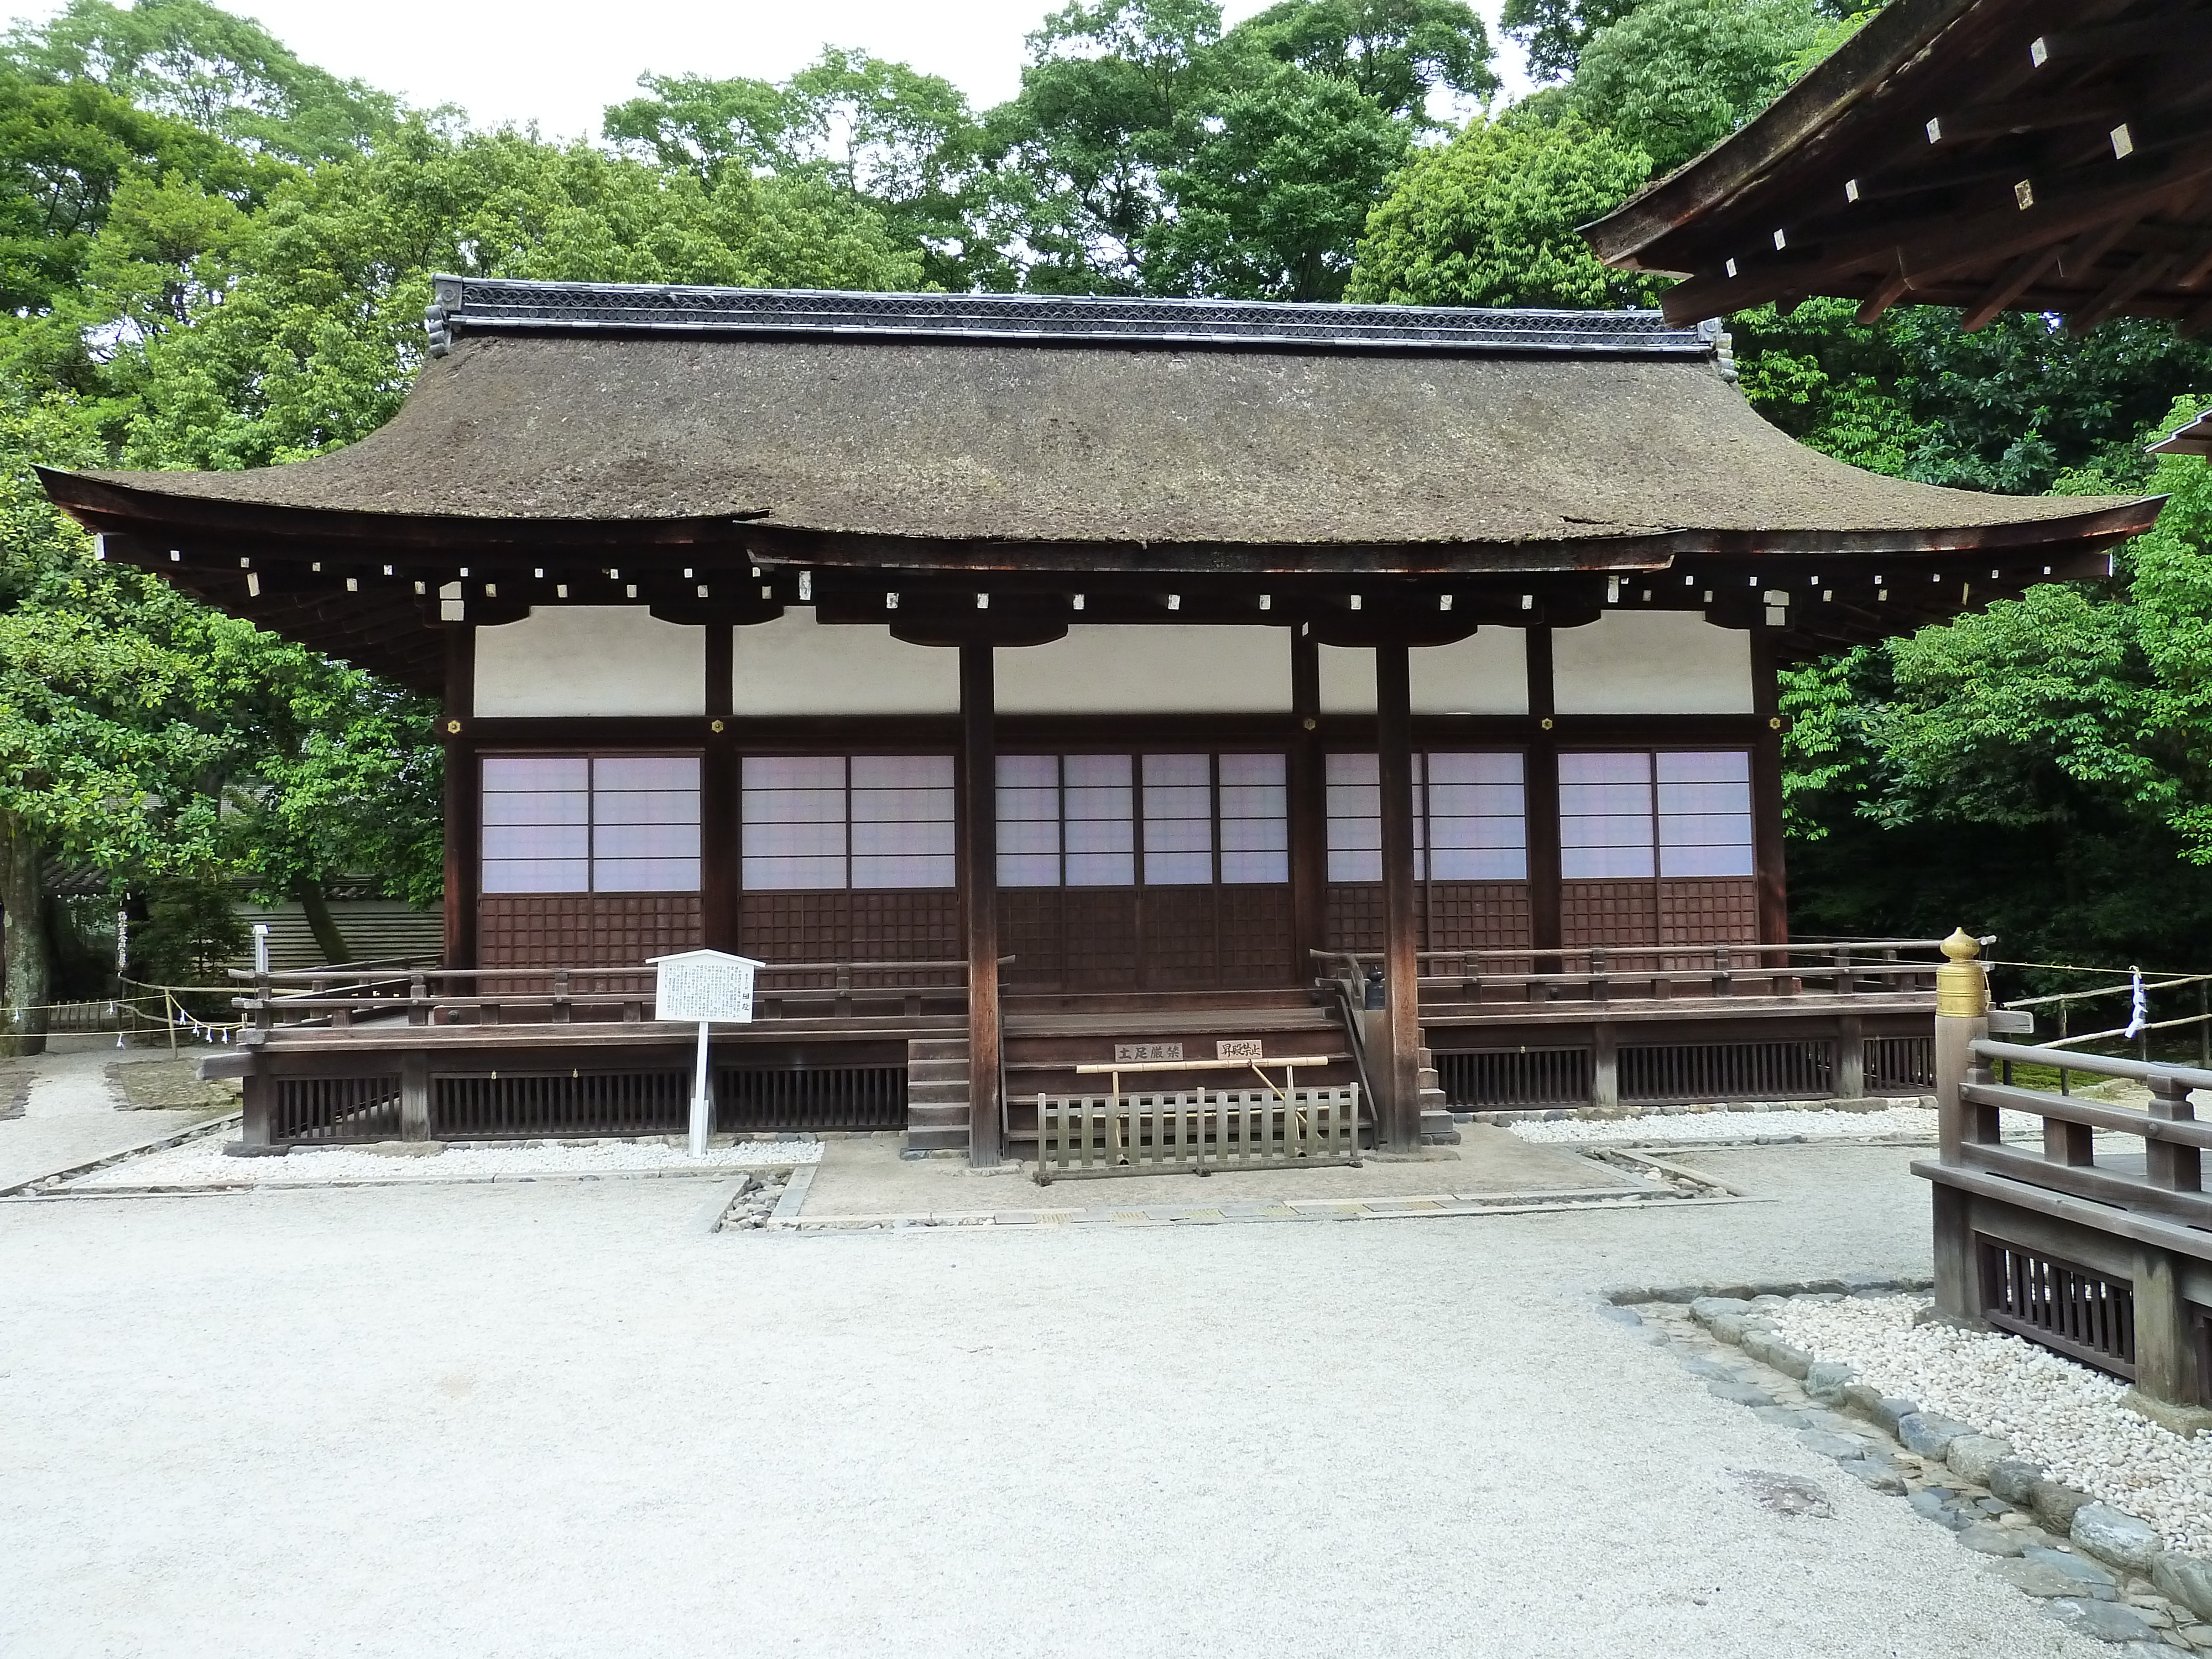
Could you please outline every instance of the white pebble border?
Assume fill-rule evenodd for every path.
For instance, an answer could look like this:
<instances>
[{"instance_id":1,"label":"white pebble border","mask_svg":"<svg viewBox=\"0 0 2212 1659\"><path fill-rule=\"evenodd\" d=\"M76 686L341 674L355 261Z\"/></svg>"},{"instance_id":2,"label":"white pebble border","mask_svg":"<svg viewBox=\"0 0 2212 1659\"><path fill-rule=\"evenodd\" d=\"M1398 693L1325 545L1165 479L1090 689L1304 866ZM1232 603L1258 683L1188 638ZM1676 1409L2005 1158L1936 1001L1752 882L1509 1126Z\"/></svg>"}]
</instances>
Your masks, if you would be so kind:
<instances>
[{"instance_id":1,"label":"white pebble border","mask_svg":"<svg viewBox=\"0 0 2212 1659\"><path fill-rule=\"evenodd\" d=\"M354 1146L296 1148L283 1157L235 1158L223 1154L223 1139L208 1136L100 1169L64 1184L63 1190L190 1187L349 1184L530 1176L652 1175L816 1164L821 1159L822 1143L805 1140L750 1141L710 1147L703 1158L694 1160L683 1145L657 1141L597 1140L577 1143L544 1142L520 1146L449 1145L434 1155L391 1155Z\"/></svg>"},{"instance_id":2,"label":"white pebble border","mask_svg":"<svg viewBox=\"0 0 2212 1659\"><path fill-rule=\"evenodd\" d=\"M1894 1107L1872 1111L1822 1110L1722 1111L1651 1114L1630 1117L1517 1122L1509 1126L1511 1133L1528 1141L1545 1144L1708 1142L1768 1139L1851 1140L1911 1139L1932 1142L1936 1137L1938 1113L1929 1107ZM2001 1133L2007 1137L2041 1133L2042 1120L2027 1114L2003 1112Z\"/></svg>"},{"instance_id":3,"label":"white pebble border","mask_svg":"<svg viewBox=\"0 0 2212 1659\"><path fill-rule=\"evenodd\" d=\"M1912 1325L1918 1297L1851 1297L1827 1304L1793 1301L1771 1311L1780 1337L1817 1358L1850 1364L1881 1395L1911 1398L1925 1413L1944 1416L2011 1443L2016 1456L2046 1468L2052 1478L2148 1522L2181 1553L2212 1557L2212 1438L2185 1439L2121 1405L2127 1385L2009 1334L1966 1332L1936 1324Z\"/></svg>"}]
</instances>

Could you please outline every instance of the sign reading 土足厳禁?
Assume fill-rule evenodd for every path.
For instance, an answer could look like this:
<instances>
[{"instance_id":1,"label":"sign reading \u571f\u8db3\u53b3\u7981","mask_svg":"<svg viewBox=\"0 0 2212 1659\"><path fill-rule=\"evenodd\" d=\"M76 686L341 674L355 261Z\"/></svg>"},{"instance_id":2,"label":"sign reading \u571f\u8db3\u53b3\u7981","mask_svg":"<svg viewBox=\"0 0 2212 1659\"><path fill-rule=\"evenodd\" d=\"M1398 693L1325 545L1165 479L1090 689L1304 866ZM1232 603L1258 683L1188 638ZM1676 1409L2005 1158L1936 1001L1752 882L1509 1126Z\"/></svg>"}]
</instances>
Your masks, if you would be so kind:
<instances>
[{"instance_id":1,"label":"sign reading \u571f\u8db3\u53b3\u7981","mask_svg":"<svg viewBox=\"0 0 2212 1659\"><path fill-rule=\"evenodd\" d=\"M748 1023L751 1020L755 971L765 964L755 960L712 950L699 950L651 958L656 971L656 1018L662 1021L692 1023Z\"/></svg>"}]
</instances>

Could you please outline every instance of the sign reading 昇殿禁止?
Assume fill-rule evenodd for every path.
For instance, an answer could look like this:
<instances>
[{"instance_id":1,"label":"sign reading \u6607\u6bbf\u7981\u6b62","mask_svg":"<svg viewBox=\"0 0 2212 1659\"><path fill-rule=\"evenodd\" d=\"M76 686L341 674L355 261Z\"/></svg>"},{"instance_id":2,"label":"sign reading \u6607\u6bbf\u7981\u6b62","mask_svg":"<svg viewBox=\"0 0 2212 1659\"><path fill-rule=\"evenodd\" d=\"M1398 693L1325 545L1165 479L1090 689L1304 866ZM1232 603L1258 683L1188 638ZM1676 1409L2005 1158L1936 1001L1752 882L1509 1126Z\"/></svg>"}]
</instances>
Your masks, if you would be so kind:
<instances>
[{"instance_id":1,"label":"sign reading \u6607\u6bbf\u7981\u6b62","mask_svg":"<svg viewBox=\"0 0 2212 1659\"><path fill-rule=\"evenodd\" d=\"M712 950L700 950L651 958L656 970L655 1018L660 1021L694 1023L747 1023L751 1020L755 971L764 964L756 960Z\"/></svg>"},{"instance_id":2,"label":"sign reading \u6607\u6bbf\u7981\u6b62","mask_svg":"<svg viewBox=\"0 0 2212 1659\"><path fill-rule=\"evenodd\" d=\"M1240 1060L1254 1061L1261 1060L1264 1054L1264 1042L1259 1039L1218 1039L1216 1044L1218 1059L1223 1060Z\"/></svg>"}]
</instances>

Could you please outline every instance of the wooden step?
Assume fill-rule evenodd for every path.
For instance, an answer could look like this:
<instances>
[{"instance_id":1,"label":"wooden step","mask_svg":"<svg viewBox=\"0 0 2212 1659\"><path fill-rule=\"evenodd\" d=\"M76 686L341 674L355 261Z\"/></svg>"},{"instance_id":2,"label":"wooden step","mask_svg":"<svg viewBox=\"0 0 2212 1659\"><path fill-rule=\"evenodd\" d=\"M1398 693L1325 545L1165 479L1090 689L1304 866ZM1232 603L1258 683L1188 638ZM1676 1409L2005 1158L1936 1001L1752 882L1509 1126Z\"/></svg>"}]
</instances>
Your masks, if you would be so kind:
<instances>
[{"instance_id":1,"label":"wooden step","mask_svg":"<svg viewBox=\"0 0 2212 1659\"><path fill-rule=\"evenodd\" d=\"M908 1045L908 1148L912 1151L961 1151L969 1147L971 1100L969 1042L964 1038L930 1037L911 1039Z\"/></svg>"}]
</instances>

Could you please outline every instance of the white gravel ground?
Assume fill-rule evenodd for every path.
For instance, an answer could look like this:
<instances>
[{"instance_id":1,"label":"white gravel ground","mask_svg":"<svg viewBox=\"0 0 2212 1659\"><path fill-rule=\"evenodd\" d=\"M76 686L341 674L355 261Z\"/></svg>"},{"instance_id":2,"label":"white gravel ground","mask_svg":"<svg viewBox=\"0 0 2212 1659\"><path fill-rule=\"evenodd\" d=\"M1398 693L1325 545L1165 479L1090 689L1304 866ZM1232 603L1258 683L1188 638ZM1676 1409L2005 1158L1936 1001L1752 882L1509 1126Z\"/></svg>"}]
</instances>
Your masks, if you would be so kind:
<instances>
[{"instance_id":1,"label":"white gravel ground","mask_svg":"<svg viewBox=\"0 0 2212 1659\"><path fill-rule=\"evenodd\" d=\"M2011 1335L1911 1324L1917 1297L1851 1298L1828 1304L1792 1303L1774 1311L1784 1339L1820 1358L1851 1364L1870 1386L2011 1443L2021 1456L2047 1467L2058 1480L2153 1524L2178 1550L2212 1556L2212 1439L2185 1439L2130 1411L2119 1402L2127 1385Z\"/></svg>"},{"instance_id":2,"label":"white gravel ground","mask_svg":"<svg viewBox=\"0 0 2212 1659\"><path fill-rule=\"evenodd\" d=\"M1924 1107L1893 1107L1874 1111L1817 1110L1721 1111L1651 1115L1615 1119L1571 1119L1511 1124L1511 1132L1529 1141L1553 1144L1584 1143L1716 1142L1775 1137L1845 1140L1909 1137L1934 1140L1937 1129L1937 1112ZM2040 1132L2042 1120L2023 1114L2002 1113L2002 1133L2008 1136Z\"/></svg>"},{"instance_id":3,"label":"white gravel ground","mask_svg":"<svg viewBox=\"0 0 2212 1659\"><path fill-rule=\"evenodd\" d=\"M357 1147L297 1148L284 1157L241 1158L224 1155L225 1137L211 1135L106 1167L68 1183L68 1189L254 1185L338 1184L556 1176L654 1174L807 1164L820 1161L821 1144L813 1140L749 1141L710 1148L702 1158L693 1159L684 1146L658 1141L600 1140L508 1146L447 1146L442 1152L424 1156L393 1155Z\"/></svg>"},{"instance_id":4,"label":"white gravel ground","mask_svg":"<svg viewBox=\"0 0 2212 1659\"><path fill-rule=\"evenodd\" d=\"M1609 1287L1927 1271L1926 1192L1904 1149L1827 1145L1695 1157L1773 1202L1363 1226L1037 1227L836 1235L702 1231L702 1183L672 1180L254 1192L229 1198L0 1203L0 1651L27 1659L618 1659L664 1655L890 1659L2094 1659L2109 1650L2063 1630L1896 1499L1877 1495L1593 1310ZM1754 1500L1741 1470L1772 1470L1818 1483L1834 1516L1781 1516Z\"/></svg>"}]
</instances>

